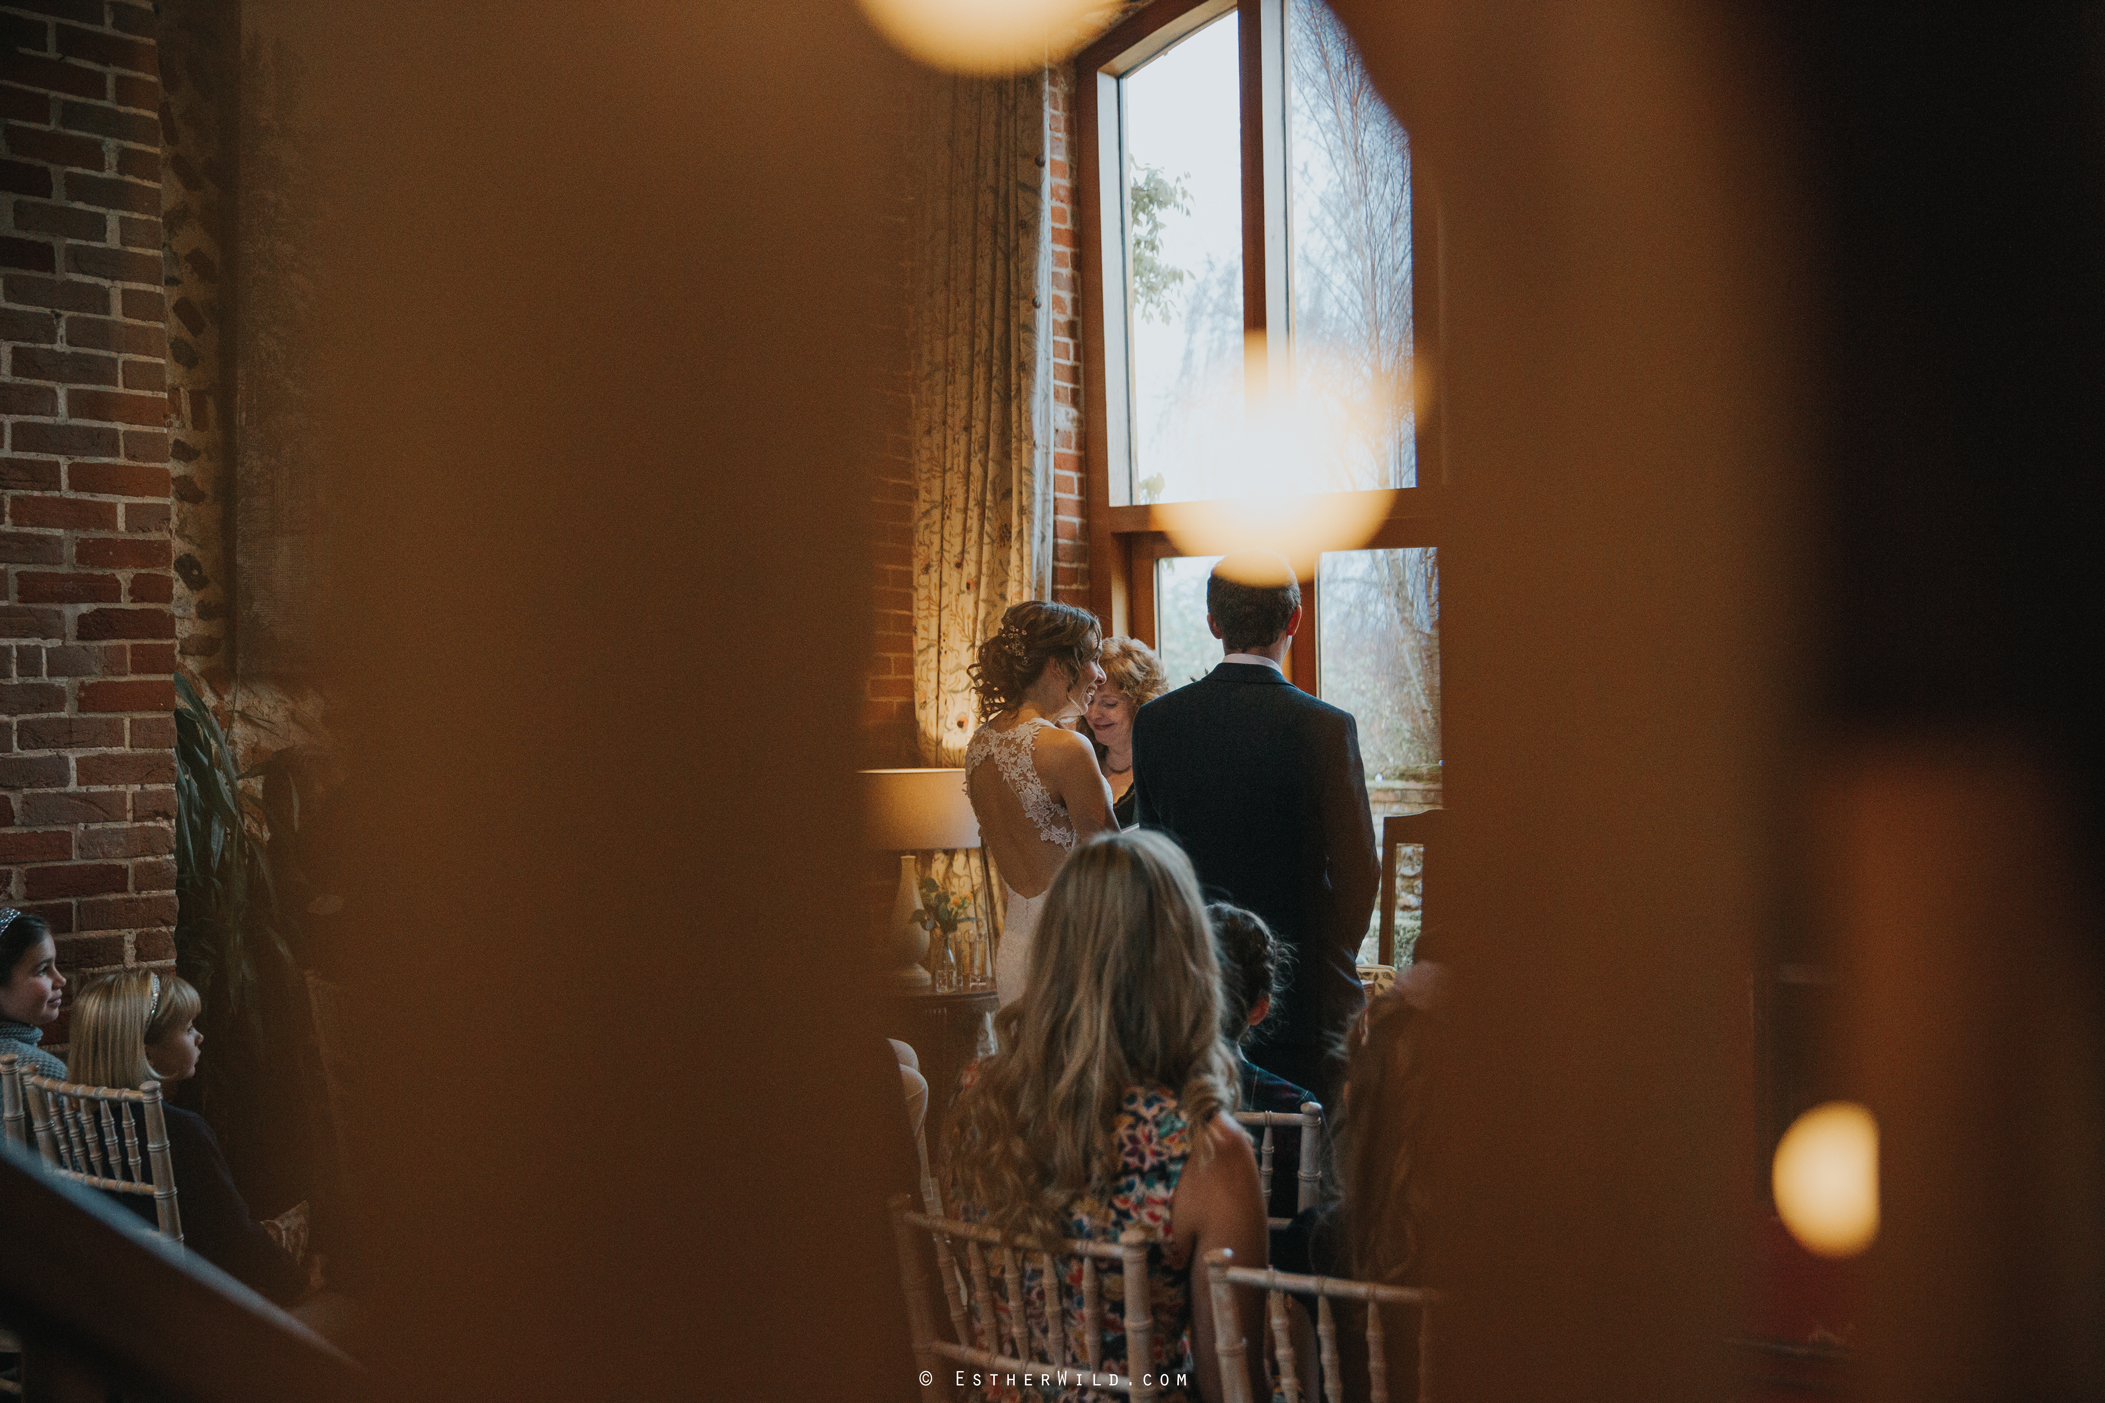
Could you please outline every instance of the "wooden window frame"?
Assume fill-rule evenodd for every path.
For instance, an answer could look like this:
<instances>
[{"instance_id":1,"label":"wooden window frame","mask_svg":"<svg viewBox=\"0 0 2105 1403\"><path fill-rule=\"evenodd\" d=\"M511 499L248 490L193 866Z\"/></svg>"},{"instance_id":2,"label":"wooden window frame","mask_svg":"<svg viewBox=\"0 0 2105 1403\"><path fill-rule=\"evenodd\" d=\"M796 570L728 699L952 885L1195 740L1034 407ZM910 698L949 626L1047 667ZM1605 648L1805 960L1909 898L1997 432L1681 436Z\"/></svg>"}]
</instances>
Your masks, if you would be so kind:
<instances>
[{"instance_id":1,"label":"wooden window frame","mask_svg":"<svg viewBox=\"0 0 2105 1403\"><path fill-rule=\"evenodd\" d=\"M1124 176L1116 108L1119 78L1204 25L1235 10L1239 15L1245 332L1262 332L1287 318L1285 0L1154 0L1091 44L1075 59L1077 196L1079 211L1079 314L1082 349L1091 605L1110 633L1130 635L1153 647L1157 644L1156 565L1165 556L1214 553L1193 530L1191 503L1131 503L1126 340L1107 334L1107 286L1117 287L1117 315L1124 318ZM1415 422L1417 487L1348 494L1359 506L1379 497L1381 525L1371 539L1339 550L1437 546L1441 495L1447 480L1444 442L1435 405L1422 393ZM1421 388L1431 381L1423 369L1435 361L1441 328L1439 221L1436 197L1415 158L1412 163L1413 363ZM1321 611L1317 588L1320 552L1292 561L1302 584L1304 620L1287 665L1291 680L1314 695L1319 692ZM1274 363L1285 367L1286 339L1266 337ZM1170 545L1173 529L1183 548ZM1247 367L1253 377L1268 367Z\"/></svg>"}]
</instances>

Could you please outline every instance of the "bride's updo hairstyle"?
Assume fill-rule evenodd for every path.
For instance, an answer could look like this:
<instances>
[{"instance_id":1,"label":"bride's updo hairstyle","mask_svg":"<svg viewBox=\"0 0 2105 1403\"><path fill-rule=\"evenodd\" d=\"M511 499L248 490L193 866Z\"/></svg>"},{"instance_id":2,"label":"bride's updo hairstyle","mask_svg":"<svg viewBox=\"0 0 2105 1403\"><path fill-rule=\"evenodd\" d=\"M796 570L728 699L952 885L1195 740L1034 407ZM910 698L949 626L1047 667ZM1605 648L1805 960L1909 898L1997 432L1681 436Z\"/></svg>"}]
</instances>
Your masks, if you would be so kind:
<instances>
[{"instance_id":1,"label":"bride's updo hairstyle","mask_svg":"<svg viewBox=\"0 0 2105 1403\"><path fill-rule=\"evenodd\" d=\"M1100 653L1102 636L1096 616L1076 606L1040 601L1026 601L1008 608L996 633L981 644L968 674L979 701L983 719L1019 706L1029 688L1037 682L1048 665L1058 665L1072 682Z\"/></svg>"}]
</instances>

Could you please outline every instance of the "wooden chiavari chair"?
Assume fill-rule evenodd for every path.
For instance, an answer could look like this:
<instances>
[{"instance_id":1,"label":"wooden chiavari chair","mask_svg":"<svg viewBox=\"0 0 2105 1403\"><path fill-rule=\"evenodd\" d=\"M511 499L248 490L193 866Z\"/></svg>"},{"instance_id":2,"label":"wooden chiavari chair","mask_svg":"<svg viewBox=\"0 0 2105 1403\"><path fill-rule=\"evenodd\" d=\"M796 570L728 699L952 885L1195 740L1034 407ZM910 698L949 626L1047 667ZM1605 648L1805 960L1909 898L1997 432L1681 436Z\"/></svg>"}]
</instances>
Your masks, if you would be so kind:
<instances>
[{"instance_id":1,"label":"wooden chiavari chair","mask_svg":"<svg viewBox=\"0 0 2105 1403\"><path fill-rule=\"evenodd\" d=\"M1234 1292L1236 1287L1264 1290L1280 1387L1287 1403L1301 1403L1303 1394L1285 1293L1316 1296L1319 1384L1327 1403L1340 1403L1344 1388L1332 1300L1364 1303L1371 1403L1389 1403L1385 1339L1380 1304L1408 1306L1418 1309L1416 1400L1420 1403L1433 1403L1429 1371L1431 1307L1441 1299L1437 1292L1424 1288L1385 1285L1234 1266L1234 1252L1223 1249L1207 1254L1205 1266L1216 1322L1235 1320ZM1250 1399L1244 1366L1245 1340L1218 1328L1214 1335L1226 1403L1259 1403Z\"/></svg>"},{"instance_id":2,"label":"wooden chiavari chair","mask_svg":"<svg viewBox=\"0 0 2105 1403\"><path fill-rule=\"evenodd\" d=\"M0 1134L14 1144L27 1148L29 1141L19 1057L16 1053L0 1054Z\"/></svg>"},{"instance_id":3,"label":"wooden chiavari chair","mask_svg":"<svg viewBox=\"0 0 2105 1403\"><path fill-rule=\"evenodd\" d=\"M1308 1209L1318 1201L1320 1187L1320 1160L1324 1115L1322 1104L1311 1100L1303 1102L1298 1113L1239 1111L1234 1113L1237 1122L1247 1128L1260 1128L1259 1161L1262 1195L1267 1205L1271 1202L1274 1168L1274 1130L1279 1127L1298 1127L1300 1132L1298 1163L1297 1211ZM1291 1224L1292 1218L1269 1217L1269 1228L1282 1229Z\"/></svg>"},{"instance_id":4,"label":"wooden chiavari chair","mask_svg":"<svg viewBox=\"0 0 2105 1403\"><path fill-rule=\"evenodd\" d=\"M1034 1377L1053 1387L1083 1387L1123 1393L1140 1403L1155 1399L1164 1388L1161 1373L1113 1374L1101 1354L1105 1315L1099 1281L1102 1270L1121 1272L1128 1359L1150 1360L1155 1326L1146 1269L1151 1239L1139 1228L1128 1229L1117 1242L1064 1239L1052 1254L984 1227L911 1211L911 1196L900 1193L890 1201L917 1366L938 1381L924 1388L925 1398L948 1398L943 1364L962 1365L970 1372ZM952 1339L940 1336L929 1294L921 1233L932 1239L935 1263L948 1308ZM1031 1258L1043 1276L1043 1310L1027 1315L1024 1265ZM1073 1312L1066 1292L1064 1263L1078 1261L1082 1282L1083 1309ZM1077 1358L1068 1328L1077 1323L1084 1348ZM1006 1317L997 1311L997 1299L1007 1304Z\"/></svg>"},{"instance_id":5,"label":"wooden chiavari chair","mask_svg":"<svg viewBox=\"0 0 2105 1403\"><path fill-rule=\"evenodd\" d=\"M24 1073L21 1078L40 1154L52 1172L91 1188L154 1198L159 1232L177 1244L183 1240L159 1082L148 1081L137 1090L85 1086ZM135 1106L143 1123L143 1135L132 1114Z\"/></svg>"}]
</instances>

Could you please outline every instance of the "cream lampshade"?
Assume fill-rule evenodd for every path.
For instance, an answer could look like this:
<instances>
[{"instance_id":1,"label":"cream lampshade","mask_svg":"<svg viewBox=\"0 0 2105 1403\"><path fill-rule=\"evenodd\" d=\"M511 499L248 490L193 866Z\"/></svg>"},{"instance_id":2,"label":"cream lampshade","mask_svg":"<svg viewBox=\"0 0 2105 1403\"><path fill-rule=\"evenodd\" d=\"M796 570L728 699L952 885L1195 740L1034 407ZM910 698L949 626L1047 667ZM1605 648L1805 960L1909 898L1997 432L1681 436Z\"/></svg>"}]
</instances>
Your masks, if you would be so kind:
<instances>
[{"instance_id":1,"label":"cream lampshade","mask_svg":"<svg viewBox=\"0 0 2105 1403\"><path fill-rule=\"evenodd\" d=\"M908 923L919 907L917 855L924 850L977 848L982 844L979 826L965 790L965 771L954 768L864 770L861 774L867 847L900 853L900 881L886 933L897 942L901 964L895 976L902 985L925 986L930 978L918 961L927 948L928 932Z\"/></svg>"}]
</instances>

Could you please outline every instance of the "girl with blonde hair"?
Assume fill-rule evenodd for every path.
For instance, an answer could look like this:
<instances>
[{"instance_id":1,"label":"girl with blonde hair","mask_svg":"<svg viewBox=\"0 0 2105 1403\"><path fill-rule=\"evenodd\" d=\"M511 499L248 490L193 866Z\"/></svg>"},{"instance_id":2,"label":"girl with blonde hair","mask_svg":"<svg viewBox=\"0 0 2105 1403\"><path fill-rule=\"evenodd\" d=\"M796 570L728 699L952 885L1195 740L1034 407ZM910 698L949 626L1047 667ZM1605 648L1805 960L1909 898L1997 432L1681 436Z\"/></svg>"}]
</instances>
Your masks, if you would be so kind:
<instances>
[{"instance_id":1,"label":"girl with blonde hair","mask_svg":"<svg viewBox=\"0 0 2105 1403\"><path fill-rule=\"evenodd\" d=\"M1195 1376L1207 1398L1221 1397L1209 1293L1193 1290L1193 1266L1209 1251L1226 1246L1247 1266L1266 1260L1266 1221L1251 1143L1232 1118L1235 1066L1221 1035L1221 973L1195 876L1180 849L1158 833L1107 833L1079 846L1051 883L1031 957L1029 998L996 1014L1003 1051L970 1068L946 1139L949 1197L972 1219L1046 1243L1069 1237L1111 1242L1136 1226L1151 1239L1148 1270L1154 1320L1153 1359L1128 1361L1118 1274L1107 1273L1100 1356L1107 1371ZM1074 1276L1049 1288L1066 1293L1070 1358L1091 1357L1080 1331L1080 1280ZM1029 1316L1043 1311L1048 1286L1033 1259L1025 1274ZM1224 1327L1259 1339L1256 1297L1244 1292L1243 1318ZM1247 1352L1253 1396L1269 1397L1259 1348ZM1189 1395L1173 1385L1161 1396L1174 1401Z\"/></svg>"},{"instance_id":2,"label":"girl with blonde hair","mask_svg":"<svg viewBox=\"0 0 2105 1403\"><path fill-rule=\"evenodd\" d=\"M202 1003L194 987L173 972L130 968L100 979L78 997L72 1018L67 1078L75 1083L136 1089L147 1082L173 1083L194 1076L204 1038L194 1025ZM163 1102L185 1246L277 1304L289 1307L308 1296L313 1286L307 1273L252 1216L231 1175L216 1137L202 1116ZM151 1220L152 1200L138 1195L120 1195L119 1202Z\"/></svg>"}]
</instances>

